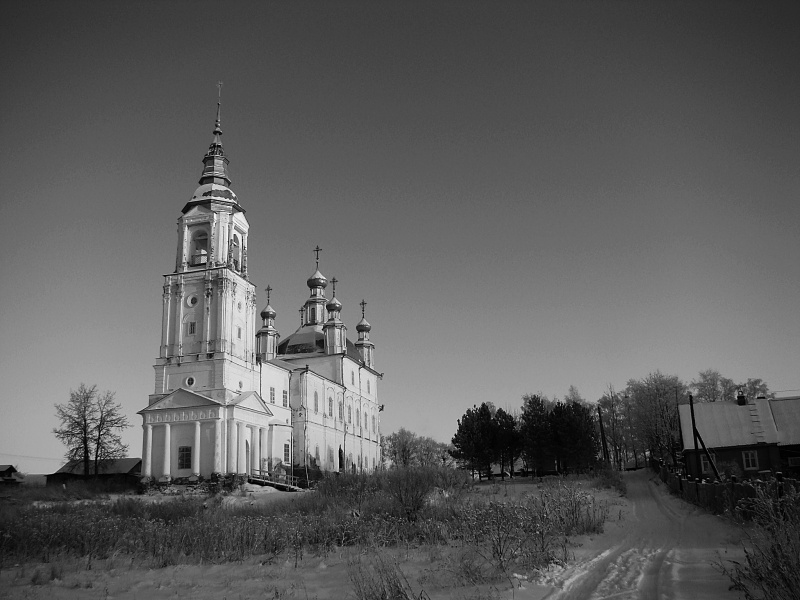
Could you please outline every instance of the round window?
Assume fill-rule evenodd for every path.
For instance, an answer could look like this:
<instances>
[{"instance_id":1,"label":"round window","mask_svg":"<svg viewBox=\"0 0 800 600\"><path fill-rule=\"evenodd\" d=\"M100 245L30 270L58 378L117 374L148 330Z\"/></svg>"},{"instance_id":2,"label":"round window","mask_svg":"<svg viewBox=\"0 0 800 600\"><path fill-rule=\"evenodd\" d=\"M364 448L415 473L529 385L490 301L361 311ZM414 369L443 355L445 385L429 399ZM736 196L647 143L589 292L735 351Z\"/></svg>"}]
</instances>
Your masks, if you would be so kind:
<instances>
[{"instance_id":1,"label":"round window","mask_svg":"<svg viewBox=\"0 0 800 600\"><path fill-rule=\"evenodd\" d=\"M197 296L193 294L187 298L186 302L188 306L193 307L197 305L199 301Z\"/></svg>"},{"instance_id":2,"label":"round window","mask_svg":"<svg viewBox=\"0 0 800 600\"><path fill-rule=\"evenodd\" d=\"M185 382L188 387L190 387L194 386L195 382L195 378L190 376L186 378Z\"/></svg>"}]
</instances>

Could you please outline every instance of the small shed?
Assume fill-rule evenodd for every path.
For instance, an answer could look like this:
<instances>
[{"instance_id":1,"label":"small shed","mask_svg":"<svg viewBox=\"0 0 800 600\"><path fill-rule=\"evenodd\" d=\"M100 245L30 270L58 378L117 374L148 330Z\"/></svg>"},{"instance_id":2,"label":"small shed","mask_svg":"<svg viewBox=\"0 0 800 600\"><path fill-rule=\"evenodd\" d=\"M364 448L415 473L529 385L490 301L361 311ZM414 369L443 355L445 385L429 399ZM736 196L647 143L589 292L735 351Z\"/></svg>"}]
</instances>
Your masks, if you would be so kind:
<instances>
[{"instance_id":1,"label":"small shed","mask_svg":"<svg viewBox=\"0 0 800 600\"><path fill-rule=\"evenodd\" d=\"M142 458L123 458L121 459L106 459L99 461L98 475L94 477L94 461L90 461L90 471L88 479L84 471L84 464L82 460L74 460L68 462L56 472L47 476L47 486L62 485L72 481L81 481L89 479L113 483L135 485L140 480Z\"/></svg>"},{"instance_id":2,"label":"small shed","mask_svg":"<svg viewBox=\"0 0 800 600\"><path fill-rule=\"evenodd\" d=\"M18 475L17 469L12 465L0 465L0 485L17 485L21 483L21 479Z\"/></svg>"}]
</instances>

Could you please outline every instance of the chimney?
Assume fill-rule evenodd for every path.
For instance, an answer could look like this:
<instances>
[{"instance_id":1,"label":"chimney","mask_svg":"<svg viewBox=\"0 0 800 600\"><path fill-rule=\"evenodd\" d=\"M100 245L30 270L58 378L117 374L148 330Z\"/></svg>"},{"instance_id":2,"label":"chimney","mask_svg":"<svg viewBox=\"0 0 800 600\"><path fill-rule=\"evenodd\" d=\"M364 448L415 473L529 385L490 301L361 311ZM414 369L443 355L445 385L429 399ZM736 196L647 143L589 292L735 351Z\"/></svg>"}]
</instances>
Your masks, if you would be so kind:
<instances>
[{"instance_id":1,"label":"chimney","mask_svg":"<svg viewBox=\"0 0 800 600\"><path fill-rule=\"evenodd\" d=\"M741 406L745 406L747 404L747 400L742 389L743 388L737 388L736 393L737 405Z\"/></svg>"}]
</instances>

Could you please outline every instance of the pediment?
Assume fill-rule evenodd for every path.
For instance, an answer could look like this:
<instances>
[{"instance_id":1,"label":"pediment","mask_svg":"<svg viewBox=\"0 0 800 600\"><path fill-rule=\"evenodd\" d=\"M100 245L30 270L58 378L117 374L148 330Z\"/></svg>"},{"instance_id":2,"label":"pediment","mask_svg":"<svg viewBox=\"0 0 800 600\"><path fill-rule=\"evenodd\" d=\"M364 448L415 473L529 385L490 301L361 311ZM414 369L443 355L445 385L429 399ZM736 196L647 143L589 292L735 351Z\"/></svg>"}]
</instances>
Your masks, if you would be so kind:
<instances>
[{"instance_id":1,"label":"pediment","mask_svg":"<svg viewBox=\"0 0 800 600\"><path fill-rule=\"evenodd\" d=\"M187 212L183 215L184 220L191 220L199 218L205 219L214 213L208 207L200 205L195 205Z\"/></svg>"},{"instance_id":2,"label":"pediment","mask_svg":"<svg viewBox=\"0 0 800 600\"><path fill-rule=\"evenodd\" d=\"M191 408L209 406L220 406L220 404L212 399L195 392L183 388L179 388L145 409L145 411L150 410L184 408Z\"/></svg>"},{"instance_id":3,"label":"pediment","mask_svg":"<svg viewBox=\"0 0 800 600\"><path fill-rule=\"evenodd\" d=\"M250 391L240 395L231 403L242 408L250 409L255 411L264 413L269 416L273 416L273 414L258 393L254 391Z\"/></svg>"}]
</instances>

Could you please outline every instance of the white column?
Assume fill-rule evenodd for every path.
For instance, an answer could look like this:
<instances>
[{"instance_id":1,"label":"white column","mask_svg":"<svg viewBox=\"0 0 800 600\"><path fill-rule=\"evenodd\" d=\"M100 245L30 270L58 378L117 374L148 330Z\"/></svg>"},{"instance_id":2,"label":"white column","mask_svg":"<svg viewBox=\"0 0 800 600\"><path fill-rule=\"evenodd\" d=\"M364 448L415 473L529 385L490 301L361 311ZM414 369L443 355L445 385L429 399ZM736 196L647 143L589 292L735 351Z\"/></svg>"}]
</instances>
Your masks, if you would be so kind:
<instances>
[{"instance_id":1,"label":"white column","mask_svg":"<svg viewBox=\"0 0 800 600\"><path fill-rule=\"evenodd\" d=\"M228 432L228 448L227 459L228 467L227 469L228 473L237 473L236 465L237 453L237 428L234 419L229 419L227 428Z\"/></svg>"},{"instance_id":2,"label":"white column","mask_svg":"<svg viewBox=\"0 0 800 600\"><path fill-rule=\"evenodd\" d=\"M213 421L214 431L214 449L213 468L213 472L219 473L222 471L221 452L221 427L222 423L221 419L217 419Z\"/></svg>"},{"instance_id":3,"label":"white column","mask_svg":"<svg viewBox=\"0 0 800 600\"><path fill-rule=\"evenodd\" d=\"M152 425L146 424L144 428L144 437L143 476L146 477L152 477Z\"/></svg>"},{"instance_id":4,"label":"white column","mask_svg":"<svg viewBox=\"0 0 800 600\"><path fill-rule=\"evenodd\" d=\"M246 452L246 440L245 425L241 420L238 424L238 467L236 471L237 474L246 474L246 463L247 459Z\"/></svg>"},{"instance_id":5,"label":"white column","mask_svg":"<svg viewBox=\"0 0 800 600\"><path fill-rule=\"evenodd\" d=\"M164 423L164 443L163 462L162 477L170 477L171 455L170 457L171 447L171 427L169 423Z\"/></svg>"},{"instance_id":6,"label":"white column","mask_svg":"<svg viewBox=\"0 0 800 600\"><path fill-rule=\"evenodd\" d=\"M262 427L259 430L259 436L260 440L259 449L259 464L258 469L265 470L264 460L268 458L268 450L267 429ZM266 466L269 468L269 465Z\"/></svg>"},{"instance_id":7,"label":"white column","mask_svg":"<svg viewBox=\"0 0 800 600\"><path fill-rule=\"evenodd\" d=\"M250 470L251 474L258 469L258 436L256 427L249 428L250 446Z\"/></svg>"},{"instance_id":8,"label":"white column","mask_svg":"<svg viewBox=\"0 0 800 600\"><path fill-rule=\"evenodd\" d=\"M196 476L200 476L200 458L201 426L200 421L195 421L194 428L194 446L192 454L192 474Z\"/></svg>"}]
</instances>

